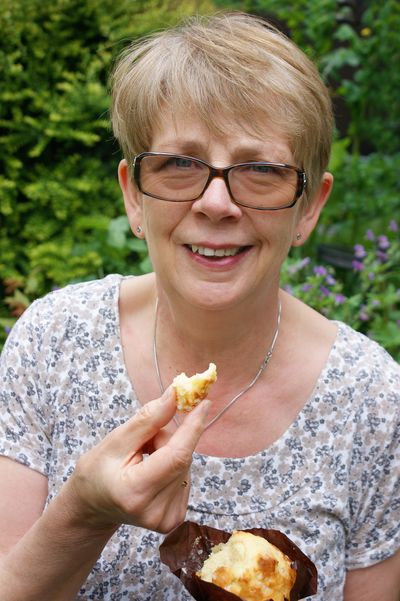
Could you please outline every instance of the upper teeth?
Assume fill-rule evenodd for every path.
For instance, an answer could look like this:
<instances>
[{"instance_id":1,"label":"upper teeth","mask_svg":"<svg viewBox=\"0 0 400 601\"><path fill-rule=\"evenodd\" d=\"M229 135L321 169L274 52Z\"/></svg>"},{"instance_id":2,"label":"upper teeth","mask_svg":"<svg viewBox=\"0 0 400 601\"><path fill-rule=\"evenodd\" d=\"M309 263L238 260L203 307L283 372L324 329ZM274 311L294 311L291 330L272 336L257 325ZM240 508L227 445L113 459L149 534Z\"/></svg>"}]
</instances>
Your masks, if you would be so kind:
<instances>
[{"instance_id":1,"label":"upper teeth","mask_svg":"<svg viewBox=\"0 0 400 601\"><path fill-rule=\"evenodd\" d=\"M232 256L236 255L239 251L241 247L215 249L204 247L199 246L191 245L192 252L200 254L206 256L216 256L220 257L227 256Z\"/></svg>"}]
</instances>

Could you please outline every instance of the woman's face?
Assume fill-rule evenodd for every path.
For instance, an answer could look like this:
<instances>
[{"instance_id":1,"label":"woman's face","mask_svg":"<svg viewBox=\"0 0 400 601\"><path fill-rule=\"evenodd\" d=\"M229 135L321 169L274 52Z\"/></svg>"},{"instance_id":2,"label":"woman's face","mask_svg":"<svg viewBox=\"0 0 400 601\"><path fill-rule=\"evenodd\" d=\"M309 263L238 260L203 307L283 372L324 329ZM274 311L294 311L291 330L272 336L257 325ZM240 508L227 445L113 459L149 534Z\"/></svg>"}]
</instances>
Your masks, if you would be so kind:
<instances>
[{"instance_id":1,"label":"woman's face","mask_svg":"<svg viewBox=\"0 0 400 601\"><path fill-rule=\"evenodd\" d=\"M276 211L260 211L233 204L222 177L213 179L200 199L189 202L171 202L155 199L140 193L128 177L126 163L122 162L120 168L120 181L130 222L133 229L140 223L148 245L150 257L160 285L170 298L174 296L204 308L221 309L243 302L247 299L277 293L281 266L291 246L298 243L295 234L300 233L305 241L315 224L330 187L326 182L313 204L314 209L301 212L301 198L294 207ZM203 123L190 115L174 119L166 113L161 125L155 129L150 150L154 152L167 152L192 156L206 161L216 167L224 167L234 163L260 160L291 164L295 164L288 143L266 126L256 137L232 123L226 123L224 136L214 135Z\"/></svg>"}]
</instances>

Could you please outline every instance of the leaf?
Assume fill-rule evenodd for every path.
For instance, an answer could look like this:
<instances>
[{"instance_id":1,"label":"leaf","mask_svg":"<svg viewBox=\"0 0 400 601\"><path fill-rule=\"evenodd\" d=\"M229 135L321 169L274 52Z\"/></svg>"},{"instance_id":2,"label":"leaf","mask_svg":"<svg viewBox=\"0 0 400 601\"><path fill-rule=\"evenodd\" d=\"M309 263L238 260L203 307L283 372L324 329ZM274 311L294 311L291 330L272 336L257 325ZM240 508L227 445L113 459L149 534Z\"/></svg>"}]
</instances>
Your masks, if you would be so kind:
<instances>
[{"instance_id":1,"label":"leaf","mask_svg":"<svg viewBox=\"0 0 400 601\"><path fill-rule=\"evenodd\" d=\"M334 173L340 169L345 161L347 157L347 151L350 144L350 139L347 137L340 139L333 142L330 160L328 170Z\"/></svg>"}]
</instances>

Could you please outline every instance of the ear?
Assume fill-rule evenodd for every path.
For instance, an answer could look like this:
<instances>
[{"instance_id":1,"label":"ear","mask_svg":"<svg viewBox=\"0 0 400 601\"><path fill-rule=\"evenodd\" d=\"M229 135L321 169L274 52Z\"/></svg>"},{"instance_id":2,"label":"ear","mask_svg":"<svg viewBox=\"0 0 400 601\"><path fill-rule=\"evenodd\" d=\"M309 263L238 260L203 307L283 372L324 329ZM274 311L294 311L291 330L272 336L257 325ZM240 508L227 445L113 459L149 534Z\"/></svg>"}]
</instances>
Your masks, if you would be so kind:
<instances>
[{"instance_id":1,"label":"ear","mask_svg":"<svg viewBox=\"0 0 400 601\"><path fill-rule=\"evenodd\" d=\"M332 190L333 182L333 176L330 172L325 172L322 177L321 183L316 192L313 198L306 209L301 213L293 237L292 246L301 246L309 237L313 231L317 223L322 210L326 203Z\"/></svg>"},{"instance_id":2,"label":"ear","mask_svg":"<svg viewBox=\"0 0 400 601\"><path fill-rule=\"evenodd\" d=\"M144 237L143 225L142 196L131 176L129 167L125 159L120 161L118 168L118 177L123 196L125 208L129 223L133 233L140 238Z\"/></svg>"}]
</instances>

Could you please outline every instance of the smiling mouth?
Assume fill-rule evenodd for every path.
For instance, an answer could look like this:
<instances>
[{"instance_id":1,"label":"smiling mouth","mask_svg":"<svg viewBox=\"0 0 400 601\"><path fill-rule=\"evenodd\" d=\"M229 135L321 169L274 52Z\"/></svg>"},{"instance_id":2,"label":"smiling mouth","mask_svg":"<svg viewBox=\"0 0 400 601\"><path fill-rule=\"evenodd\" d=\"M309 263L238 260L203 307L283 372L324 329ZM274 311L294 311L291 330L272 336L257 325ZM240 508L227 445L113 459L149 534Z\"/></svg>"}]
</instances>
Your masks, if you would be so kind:
<instances>
[{"instance_id":1,"label":"smiling mouth","mask_svg":"<svg viewBox=\"0 0 400 601\"><path fill-rule=\"evenodd\" d=\"M223 248L215 249L207 247L192 245L188 245L188 247L193 253L208 257L225 257L234 256L244 251L248 247L242 246L244 247L237 247Z\"/></svg>"}]
</instances>

